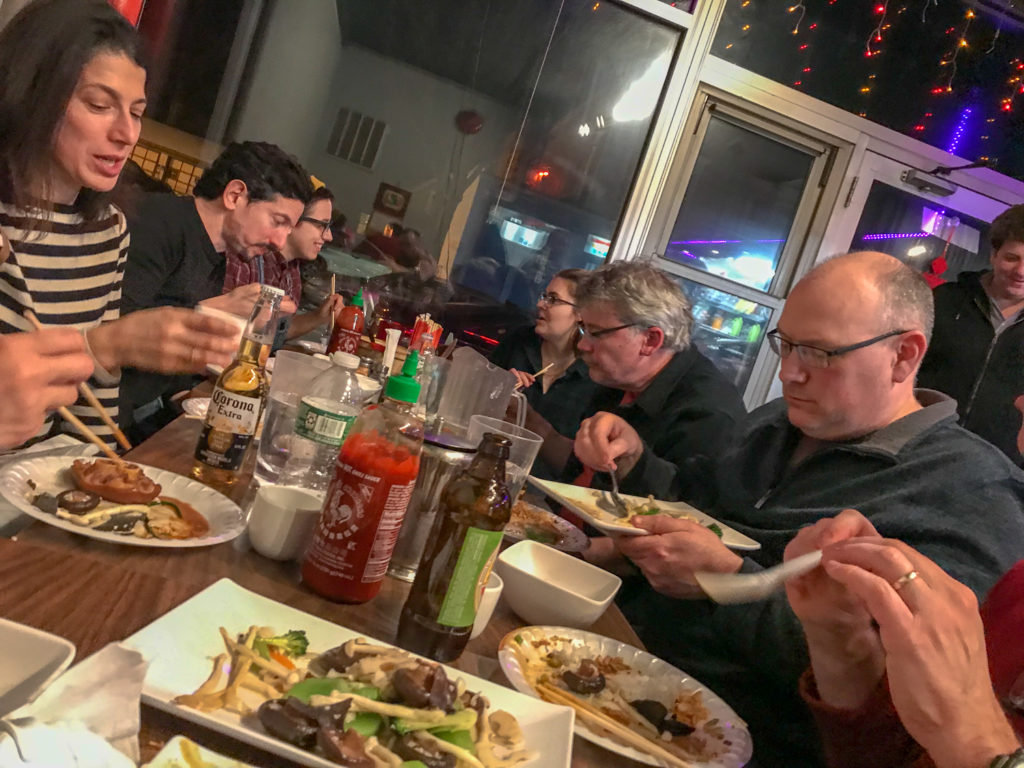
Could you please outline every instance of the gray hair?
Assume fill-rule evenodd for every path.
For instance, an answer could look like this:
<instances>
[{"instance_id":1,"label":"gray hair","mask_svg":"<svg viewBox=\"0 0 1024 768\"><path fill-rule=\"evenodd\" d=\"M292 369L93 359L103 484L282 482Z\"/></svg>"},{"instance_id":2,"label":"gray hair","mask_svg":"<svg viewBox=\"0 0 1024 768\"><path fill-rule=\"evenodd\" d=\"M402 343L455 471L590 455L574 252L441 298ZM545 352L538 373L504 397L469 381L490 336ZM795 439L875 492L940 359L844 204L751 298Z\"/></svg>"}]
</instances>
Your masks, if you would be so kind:
<instances>
[{"instance_id":1,"label":"gray hair","mask_svg":"<svg viewBox=\"0 0 1024 768\"><path fill-rule=\"evenodd\" d=\"M690 345L693 320L690 303L680 286L660 270L647 263L619 261L600 267L580 282L575 295L578 306L608 303L623 323L634 323L640 327L659 327L664 333L664 347L675 351L687 349Z\"/></svg>"}]
</instances>

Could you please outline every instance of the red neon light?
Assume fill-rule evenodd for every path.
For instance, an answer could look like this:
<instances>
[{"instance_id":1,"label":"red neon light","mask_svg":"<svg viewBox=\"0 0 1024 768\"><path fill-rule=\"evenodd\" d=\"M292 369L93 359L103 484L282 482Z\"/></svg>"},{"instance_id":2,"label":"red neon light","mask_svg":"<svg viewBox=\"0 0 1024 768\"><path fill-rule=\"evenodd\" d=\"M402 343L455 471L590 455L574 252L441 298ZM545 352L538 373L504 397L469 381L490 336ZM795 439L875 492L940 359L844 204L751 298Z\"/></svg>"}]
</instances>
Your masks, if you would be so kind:
<instances>
[{"instance_id":1,"label":"red neon light","mask_svg":"<svg viewBox=\"0 0 1024 768\"><path fill-rule=\"evenodd\" d=\"M499 343L498 340L493 339L484 335L472 332L473 331L464 330L464 334L471 336L482 339L484 341L490 344L496 345Z\"/></svg>"}]
</instances>

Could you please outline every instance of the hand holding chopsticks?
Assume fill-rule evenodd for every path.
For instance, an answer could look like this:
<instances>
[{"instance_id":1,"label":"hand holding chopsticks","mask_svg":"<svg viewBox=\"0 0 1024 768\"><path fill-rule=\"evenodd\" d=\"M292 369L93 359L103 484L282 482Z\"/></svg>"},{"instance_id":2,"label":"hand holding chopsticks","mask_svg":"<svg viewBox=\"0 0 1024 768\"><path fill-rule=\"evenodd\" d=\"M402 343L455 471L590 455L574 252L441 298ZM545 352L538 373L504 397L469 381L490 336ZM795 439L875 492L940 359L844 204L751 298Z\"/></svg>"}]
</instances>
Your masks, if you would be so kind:
<instances>
[{"instance_id":1,"label":"hand holding chopsticks","mask_svg":"<svg viewBox=\"0 0 1024 768\"><path fill-rule=\"evenodd\" d=\"M78 386L80 392L96 411L107 426L111 428L113 433L119 444L127 450L131 449L131 444L103 406L84 382L80 382ZM64 419L70 423L86 438L101 448L104 453L116 461L121 462L121 458L99 437L88 427L65 407L61 406L57 410ZM24 314L27 319L37 331L42 331L43 327L31 310L26 310Z\"/></svg>"},{"instance_id":2,"label":"hand holding chopsticks","mask_svg":"<svg viewBox=\"0 0 1024 768\"><path fill-rule=\"evenodd\" d=\"M545 373L554 366L554 363L550 363L535 373L531 374L513 369L511 370L518 380L512 391L517 391L522 388L526 388L532 385L536 379Z\"/></svg>"}]
</instances>

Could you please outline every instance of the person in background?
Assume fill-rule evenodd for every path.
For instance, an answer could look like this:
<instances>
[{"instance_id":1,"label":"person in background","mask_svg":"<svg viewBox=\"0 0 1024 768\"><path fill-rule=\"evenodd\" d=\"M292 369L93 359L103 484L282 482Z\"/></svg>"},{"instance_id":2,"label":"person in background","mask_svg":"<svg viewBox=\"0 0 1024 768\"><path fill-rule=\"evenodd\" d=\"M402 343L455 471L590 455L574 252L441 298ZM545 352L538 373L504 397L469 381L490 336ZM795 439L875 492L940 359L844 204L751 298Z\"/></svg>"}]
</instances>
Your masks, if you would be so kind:
<instances>
[{"instance_id":1,"label":"person in background","mask_svg":"<svg viewBox=\"0 0 1024 768\"><path fill-rule=\"evenodd\" d=\"M103 0L38 0L24 7L0 33L0 236L9 255L0 266L0 332L10 334L32 328L24 313L30 309L49 330L42 334L20 334L3 338L4 358L9 366L5 402L7 442L24 436L32 424L39 439L56 430L77 436L76 429L50 413L40 420L38 415L70 400L70 387L83 377L83 350L92 362L90 387L113 418L117 418L121 367L130 366L162 372L195 372L210 364L224 364L231 359L234 331L230 324L183 309L157 309L121 317L122 279L129 237L123 214L107 200L140 132L145 104L145 73L134 28ZM84 398L69 409L102 438L115 445L112 433ZM24 410L15 417L10 411L20 404Z\"/></svg>"},{"instance_id":2,"label":"person in background","mask_svg":"<svg viewBox=\"0 0 1024 768\"><path fill-rule=\"evenodd\" d=\"M604 433L606 423L625 425L633 438L628 455L621 455L617 472L622 493L678 498L689 494L689 479L681 468L687 458L701 452L714 457L727 443L745 408L736 389L692 343L690 334L693 323L689 302L679 286L655 267L639 262L616 262L597 269L580 282L575 296L582 332L577 348L593 382L600 386L574 439L576 445L592 440L590 435ZM573 456L574 440L562 436L550 423L531 410L525 426L544 438L540 456L564 479L595 487L608 487L605 472L595 475L592 468L611 469L607 461L587 465Z\"/></svg>"},{"instance_id":3,"label":"person in background","mask_svg":"<svg viewBox=\"0 0 1024 768\"><path fill-rule=\"evenodd\" d=\"M803 624L811 665L800 680L800 691L818 723L829 768L1010 768L1024 766L1020 740L1024 730L1024 559L1016 564L993 588L980 612L974 593L917 550L898 540L883 538L862 514L850 509L801 530L786 549L786 560L817 549L823 550L822 567L786 583L790 606ZM1016 709L1005 713L1000 700L1009 702L1016 683Z\"/></svg>"},{"instance_id":4,"label":"person in background","mask_svg":"<svg viewBox=\"0 0 1024 768\"><path fill-rule=\"evenodd\" d=\"M201 304L242 317L248 317L261 289L259 283L247 284L223 295L227 252L249 260L270 250L281 250L314 192L308 174L295 159L273 144L258 142L230 143L198 180L192 197L156 194L142 196L129 221L132 239L124 281L123 310L126 314L157 306L190 307ZM122 397L122 428L137 439L150 435L177 415L170 397L195 385L195 378L158 376L137 369L126 371ZM287 299L282 305L285 312L295 312L294 301Z\"/></svg>"},{"instance_id":5,"label":"person in background","mask_svg":"<svg viewBox=\"0 0 1024 768\"><path fill-rule=\"evenodd\" d=\"M334 196L322 182L312 176L311 181L314 187L312 198L287 238L281 252L270 251L247 261L231 252L227 254L226 272L223 291L226 295L237 288L253 283L270 285L283 289L298 308L302 300L302 288L301 265L316 260L324 244L332 241L331 215ZM287 324L286 338L292 339L306 334L318 327L329 324L331 316L339 312L343 305L341 295L333 294L327 296L314 311L296 315L283 321Z\"/></svg>"},{"instance_id":6,"label":"person in background","mask_svg":"<svg viewBox=\"0 0 1024 768\"><path fill-rule=\"evenodd\" d=\"M588 275L586 270L570 269L557 273L537 302L537 319L535 325L521 327L506 335L490 355L490 362L514 373L530 406L560 434L570 438L574 436L591 401L600 387L592 381L578 349L581 332L576 296L578 283ZM534 375L541 369L547 369L539 376Z\"/></svg>"},{"instance_id":7,"label":"person in background","mask_svg":"<svg viewBox=\"0 0 1024 768\"><path fill-rule=\"evenodd\" d=\"M807 665L807 650L800 623L781 594L754 605L715 605L703 599L693 572L753 572L782 562L785 546L804 528L846 507L858 508L881 534L905 540L980 595L985 593L1024 551L1024 473L1000 451L956 424L955 403L943 394L914 388L914 377L924 355L932 323L932 293L919 274L893 257L877 253L856 253L830 259L809 272L792 290L769 342L781 359L782 398L753 411L737 429L732 443L717 461L697 461L687 468L705 494L693 497L694 505L762 544L759 551L739 554L728 549L714 533L694 522L656 514L633 522L653 535L601 540L584 555L609 567L637 567L660 600L647 595L619 605L651 652L694 675L727 701L750 726L759 765L822 766L820 743L810 713L798 694L798 681ZM575 444L578 456L591 467L613 469L639 452L641 444L626 421L608 420Z\"/></svg>"},{"instance_id":8,"label":"person in background","mask_svg":"<svg viewBox=\"0 0 1024 768\"><path fill-rule=\"evenodd\" d=\"M936 320L932 342L922 364L918 379L920 386L941 391L957 401L961 424L998 447L1019 465L1024 464L1024 457L1015 443L1014 399L1024 392L1024 371L1019 350L1024 342L1024 204L1006 210L993 221L989 235L991 243L991 269L983 272L962 272L956 281L938 286L934 291Z\"/></svg>"}]
</instances>

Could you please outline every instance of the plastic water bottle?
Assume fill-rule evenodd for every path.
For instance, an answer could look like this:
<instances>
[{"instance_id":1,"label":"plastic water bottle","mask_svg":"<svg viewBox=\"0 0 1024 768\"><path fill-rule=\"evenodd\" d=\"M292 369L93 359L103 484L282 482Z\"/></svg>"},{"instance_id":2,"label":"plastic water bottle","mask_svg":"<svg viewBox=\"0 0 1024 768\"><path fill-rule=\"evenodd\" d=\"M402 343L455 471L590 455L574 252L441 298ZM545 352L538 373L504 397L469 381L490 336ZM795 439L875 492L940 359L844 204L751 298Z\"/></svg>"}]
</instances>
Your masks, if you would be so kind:
<instances>
[{"instance_id":1,"label":"plastic water bottle","mask_svg":"<svg viewBox=\"0 0 1024 768\"><path fill-rule=\"evenodd\" d=\"M333 365L314 379L309 390L301 399L297 413L291 445L291 452L278 480L279 484L303 487L324 494L334 473L334 465L349 428L361 410L362 392L354 373L359 364L359 357L348 353L336 352L331 357Z\"/></svg>"}]
</instances>

